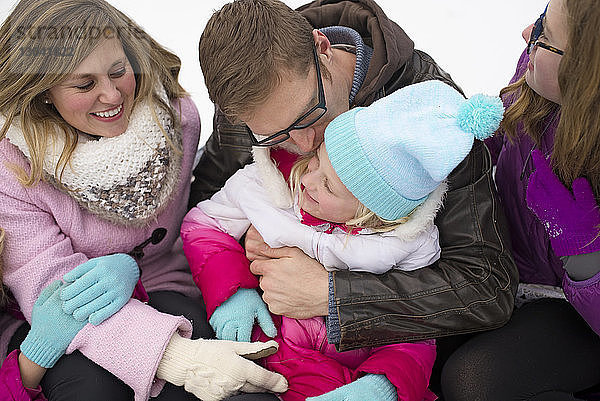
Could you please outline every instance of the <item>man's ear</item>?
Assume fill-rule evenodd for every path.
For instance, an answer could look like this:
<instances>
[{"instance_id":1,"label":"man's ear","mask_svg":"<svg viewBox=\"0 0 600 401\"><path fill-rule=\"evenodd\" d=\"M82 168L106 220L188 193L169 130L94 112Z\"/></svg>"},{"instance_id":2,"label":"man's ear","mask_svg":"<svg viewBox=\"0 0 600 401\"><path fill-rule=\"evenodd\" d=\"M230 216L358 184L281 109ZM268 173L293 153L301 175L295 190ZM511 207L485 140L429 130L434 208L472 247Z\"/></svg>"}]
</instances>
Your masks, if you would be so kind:
<instances>
[{"instance_id":1,"label":"man's ear","mask_svg":"<svg viewBox=\"0 0 600 401\"><path fill-rule=\"evenodd\" d=\"M322 32L315 28L312 32L313 37L317 51L318 55L325 55L326 59L331 61L331 57L333 53L331 44L329 40Z\"/></svg>"}]
</instances>

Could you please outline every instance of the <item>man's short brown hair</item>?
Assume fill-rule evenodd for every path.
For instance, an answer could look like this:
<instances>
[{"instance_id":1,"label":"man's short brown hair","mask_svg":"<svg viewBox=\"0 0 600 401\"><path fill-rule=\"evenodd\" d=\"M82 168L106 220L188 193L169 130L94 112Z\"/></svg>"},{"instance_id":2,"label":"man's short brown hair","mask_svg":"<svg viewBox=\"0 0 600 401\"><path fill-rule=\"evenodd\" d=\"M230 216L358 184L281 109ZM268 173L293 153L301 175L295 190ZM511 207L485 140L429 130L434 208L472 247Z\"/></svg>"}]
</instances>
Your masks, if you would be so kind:
<instances>
[{"instance_id":1,"label":"man's short brown hair","mask_svg":"<svg viewBox=\"0 0 600 401\"><path fill-rule=\"evenodd\" d=\"M236 0L225 5L211 16L201 36L199 44L199 59L210 98L227 116L237 119L242 115L248 115L265 101L274 88L281 82L285 74L294 73L306 76L311 67L314 42L310 23L298 12L278 0Z\"/></svg>"}]
</instances>

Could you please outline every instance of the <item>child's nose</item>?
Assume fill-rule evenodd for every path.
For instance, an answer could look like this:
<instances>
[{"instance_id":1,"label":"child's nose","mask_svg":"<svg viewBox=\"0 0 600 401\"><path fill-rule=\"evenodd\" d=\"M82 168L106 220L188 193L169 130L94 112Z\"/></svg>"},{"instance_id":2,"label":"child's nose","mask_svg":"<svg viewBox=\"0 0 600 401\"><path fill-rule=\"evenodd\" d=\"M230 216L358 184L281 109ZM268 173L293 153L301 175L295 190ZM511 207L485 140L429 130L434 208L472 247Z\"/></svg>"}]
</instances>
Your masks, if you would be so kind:
<instances>
[{"instance_id":1,"label":"child's nose","mask_svg":"<svg viewBox=\"0 0 600 401\"><path fill-rule=\"evenodd\" d=\"M315 173L309 171L303 175L300 180L301 184L306 188L308 189L312 189L315 181Z\"/></svg>"}]
</instances>

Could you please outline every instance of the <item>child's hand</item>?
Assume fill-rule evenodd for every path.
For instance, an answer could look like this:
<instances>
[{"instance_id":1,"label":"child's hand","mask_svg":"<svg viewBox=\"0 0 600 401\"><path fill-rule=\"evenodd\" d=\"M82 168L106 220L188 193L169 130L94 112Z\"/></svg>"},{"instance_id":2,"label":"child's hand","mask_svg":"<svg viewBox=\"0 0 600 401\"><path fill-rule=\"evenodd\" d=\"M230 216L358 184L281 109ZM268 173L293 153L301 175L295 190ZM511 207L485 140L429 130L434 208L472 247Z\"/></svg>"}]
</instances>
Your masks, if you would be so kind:
<instances>
[{"instance_id":1,"label":"child's hand","mask_svg":"<svg viewBox=\"0 0 600 401\"><path fill-rule=\"evenodd\" d=\"M97 325L121 309L130 299L135 286L139 278L139 269L137 264L131 256L124 254L111 254L105 256L94 258L78 266L64 275L63 279L67 284L62 291L61 298L64 302L62 307L66 313L73 315L76 320L83 321L89 320L90 324Z\"/></svg>"},{"instance_id":2,"label":"child's hand","mask_svg":"<svg viewBox=\"0 0 600 401\"><path fill-rule=\"evenodd\" d=\"M51 368L64 353L73 339L87 322L78 321L63 311L60 296L61 291L65 286L58 280L53 282L41 292L34 305L31 320L31 328L26 338L21 345L21 350L29 360L45 368Z\"/></svg>"},{"instance_id":3,"label":"child's hand","mask_svg":"<svg viewBox=\"0 0 600 401\"><path fill-rule=\"evenodd\" d=\"M378 401L394 401L398 399L397 391L393 384L384 375L372 374L367 374L357 380L317 397L308 397L306 401L361 401L367 400Z\"/></svg>"},{"instance_id":4,"label":"child's hand","mask_svg":"<svg viewBox=\"0 0 600 401\"><path fill-rule=\"evenodd\" d=\"M238 291L217 308L215 310L209 320L209 322L215 331L218 339L224 340L249 342L254 324L256 318L264 333L268 336L272 338L277 334L273 321L266 305L255 289L250 289L240 288Z\"/></svg>"}]
</instances>

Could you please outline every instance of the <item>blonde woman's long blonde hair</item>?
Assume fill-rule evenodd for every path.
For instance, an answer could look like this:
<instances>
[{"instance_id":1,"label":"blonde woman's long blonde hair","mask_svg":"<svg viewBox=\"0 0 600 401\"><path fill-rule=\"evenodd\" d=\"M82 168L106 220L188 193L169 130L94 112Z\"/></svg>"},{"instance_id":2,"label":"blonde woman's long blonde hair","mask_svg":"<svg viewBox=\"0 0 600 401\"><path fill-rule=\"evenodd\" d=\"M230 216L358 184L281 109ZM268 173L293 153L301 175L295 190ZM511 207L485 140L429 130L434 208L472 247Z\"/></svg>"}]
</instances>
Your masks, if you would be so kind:
<instances>
[{"instance_id":1,"label":"blonde woman's long blonde hair","mask_svg":"<svg viewBox=\"0 0 600 401\"><path fill-rule=\"evenodd\" d=\"M177 125L176 114L169 104L161 99L157 90L157 84L161 82L170 100L184 96L187 92L178 84L178 76L181 64L179 58L156 42L128 17L103 0L21 0L0 27L0 113L6 119L4 125L0 127L0 140L4 138L9 127L16 122L20 125L31 154L29 175L22 171L18 175L23 185L30 186L44 179L42 167L45 153L51 135L65 135L65 146L60 157L55 176L59 179L77 144L78 136L77 130L67 124L53 106L43 103L46 91L64 80L103 40L118 37L133 69L136 82L134 106L143 101L148 101L151 106L159 107L166 111Z\"/></svg>"},{"instance_id":2,"label":"blonde woman's long blonde hair","mask_svg":"<svg viewBox=\"0 0 600 401\"><path fill-rule=\"evenodd\" d=\"M376 232L385 232L394 230L409 219L410 214L397 220L391 221L383 219L378 216L359 201L357 210L354 218L344 223L348 227L349 231L356 228L367 228ZM313 153L300 158L292 167L289 180L290 184L290 188L294 197L298 196L300 200L302 195L300 178L308 172L308 165Z\"/></svg>"},{"instance_id":3,"label":"blonde woman's long blonde hair","mask_svg":"<svg viewBox=\"0 0 600 401\"><path fill-rule=\"evenodd\" d=\"M524 77L501 91L501 95L512 97L516 101L507 109L500 129L512 139L518 138L521 123L525 132L539 145L546 117L554 112L559 113L559 120L555 135L552 156L553 169L568 188L577 177L586 177L592 186L596 199L600 201L600 29L600 5L597 0L565 0L568 36L568 41L559 65L558 82L561 95L561 106L553 103L536 94L526 83Z\"/></svg>"}]
</instances>

